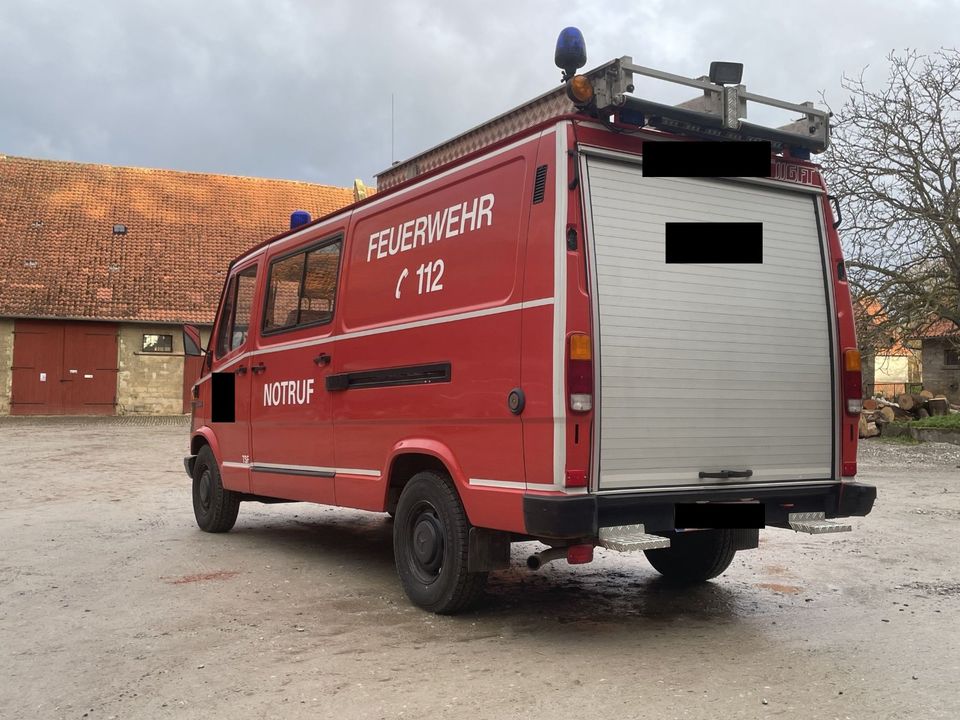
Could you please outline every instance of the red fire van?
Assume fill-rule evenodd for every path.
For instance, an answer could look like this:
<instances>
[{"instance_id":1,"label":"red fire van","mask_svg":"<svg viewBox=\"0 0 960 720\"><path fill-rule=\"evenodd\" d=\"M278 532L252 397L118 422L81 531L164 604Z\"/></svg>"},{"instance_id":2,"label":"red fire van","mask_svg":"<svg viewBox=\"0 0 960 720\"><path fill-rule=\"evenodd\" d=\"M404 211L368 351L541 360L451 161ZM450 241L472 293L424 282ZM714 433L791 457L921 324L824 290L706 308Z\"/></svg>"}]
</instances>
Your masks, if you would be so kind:
<instances>
[{"instance_id":1,"label":"red fire van","mask_svg":"<svg viewBox=\"0 0 960 720\"><path fill-rule=\"evenodd\" d=\"M551 547L528 560L531 567L556 558L588 563L596 546L645 552L656 570L677 580L702 581L722 573L737 550L757 547L758 529L767 526L817 533L851 529L833 519L870 513L876 488L855 482L861 370L840 243L820 169L807 158L827 147L829 131L826 112L747 93L733 65L716 63L709 78L686 78L641 67L624 57L583 75L565 67L565 85L384 173L374 196L260 244L232 262L195 396L187 470L192 479L195 515L202 530L221 533L234 526L241 501L306 501L392 514L396 566L405 591L416 605L441 613L457 612L478 597L489 571L508 566L511 542L536 538ZM704 96L678 107L662 105L632 95L635 75L686 84ZM771 105L804 116L788 128L771 128L743 121L747 102Z\"/></svg>"}]
</instances>

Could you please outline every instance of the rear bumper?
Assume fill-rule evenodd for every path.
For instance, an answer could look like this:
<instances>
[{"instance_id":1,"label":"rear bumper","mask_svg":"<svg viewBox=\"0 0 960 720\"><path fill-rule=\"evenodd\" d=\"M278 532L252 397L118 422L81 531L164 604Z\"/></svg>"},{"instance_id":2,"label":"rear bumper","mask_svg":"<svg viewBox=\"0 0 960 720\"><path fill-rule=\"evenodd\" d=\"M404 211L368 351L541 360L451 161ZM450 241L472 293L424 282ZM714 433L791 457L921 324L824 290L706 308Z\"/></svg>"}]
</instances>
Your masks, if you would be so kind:
<instances>
[{"instance_id":1,"label":"rear bumper","mask_svg":"<svg viewBox=\"0 0 960 720\"><path fill-rule=\"evenodd\" d=\"M824 512L827 518L865 516L871 512L876 496L876 486L853 482L825 485L753 490L711 488L680 492L644 492L604 495L586 495L565 497L526 495L523 502L524 521L527 534L536 537L564 539L595 537L600 527L643 523L647 532L666 532L675 530L675 508L678 503L755 501L764 504L766 526L787 527L788 514L796 512Z\"/></svg>"}]
</instances>

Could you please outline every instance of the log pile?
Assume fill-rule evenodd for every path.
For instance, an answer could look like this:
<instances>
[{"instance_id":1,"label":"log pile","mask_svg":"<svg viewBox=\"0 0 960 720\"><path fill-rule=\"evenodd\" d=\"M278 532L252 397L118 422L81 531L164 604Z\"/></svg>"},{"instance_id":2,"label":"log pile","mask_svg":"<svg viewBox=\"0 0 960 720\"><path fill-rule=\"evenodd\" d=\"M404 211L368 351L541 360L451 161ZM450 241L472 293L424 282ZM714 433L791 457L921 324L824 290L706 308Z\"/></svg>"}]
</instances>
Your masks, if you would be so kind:
<instances>
[{"instance_id":1,"label":"log pile","mask_svg":"<svg viewBox=\"0 0 960 720\"><path fill-rule=\"evenodd\" d=\"M934 396L932 392L925 390L919 393L904 393L899 396L896 403L890 402L882 398L870 398L864 400L859 423L859 437L864 438L874 437L881 434L885 425L895 422L904 422L926 418L935 415L948 415L951 411L951 405L945 396Z\"/></svg>"}]
</instances>

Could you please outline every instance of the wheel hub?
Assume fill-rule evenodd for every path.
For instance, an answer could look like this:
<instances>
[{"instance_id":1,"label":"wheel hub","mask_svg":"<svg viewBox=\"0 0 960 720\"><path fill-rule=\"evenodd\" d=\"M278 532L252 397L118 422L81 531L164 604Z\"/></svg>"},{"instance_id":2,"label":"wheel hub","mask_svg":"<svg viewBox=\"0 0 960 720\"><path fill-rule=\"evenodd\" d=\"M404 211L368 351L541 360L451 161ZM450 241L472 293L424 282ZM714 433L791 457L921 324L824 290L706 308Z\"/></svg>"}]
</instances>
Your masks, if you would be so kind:
<instances>
[{"instance_id":1,"label":"wheel hub","mask_svg":"<svg viewBox=\"0 0 960 720\"><path fill-rule=\"evenodd\" d=\"M440 519L435 515L429 512L425 512L416 519L413 526L412 543L413 557L423 574L434 578L438 573L443 562L443 529L440 525Z\"/></svg>"},{"instance_id":2,"label":"wheel hub","mask_svg":"<svg viewBox=\"0 0 960 720\"><path fill-rule=\"evenodd\" d=\"M211 475L209 469L206 469L202 474L199 483L199 494L201 506L204 510L209 509L211 497Z\"/></svg>"}]
</instances>

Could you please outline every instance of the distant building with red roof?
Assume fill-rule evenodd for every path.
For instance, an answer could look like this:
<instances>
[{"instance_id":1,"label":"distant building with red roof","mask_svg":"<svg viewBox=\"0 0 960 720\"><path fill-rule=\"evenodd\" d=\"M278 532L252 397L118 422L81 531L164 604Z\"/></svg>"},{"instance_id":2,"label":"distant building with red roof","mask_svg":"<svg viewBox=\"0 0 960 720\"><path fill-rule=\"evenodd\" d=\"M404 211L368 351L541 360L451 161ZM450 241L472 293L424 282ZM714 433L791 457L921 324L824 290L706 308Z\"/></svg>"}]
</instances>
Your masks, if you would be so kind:
<instances>
[{"instance_id":1,"label":"distant building with red roof","mask_svg":"<svg viewBox=\"0 0 960 720\"><path fill-rule=\"evenodd\" d=\"M192 384L192 369L182 353L181 324L211 325L228 263L251 246L288 228L291 211L303 208L318 218L354 202L354 190L301 182L20 158L0 154L0 414L177 413L184 409L184 388Z\"/></svg>"},{"instance_id":2,"label":"distant building with red roof","mask_svg":"<svg viewBox=\"0 0 960 720\"><path fill-rule=\"evenodd\" d=\"M907 341L885 328L888 319L880 303L870 299L860 299L854 309L859 315L858 332L860 336L864 361L863 370L864 391L867 396L879 395L892 399L920 384L921 370L919 347L916 342Z\"/></svg>"}]
</instances>

